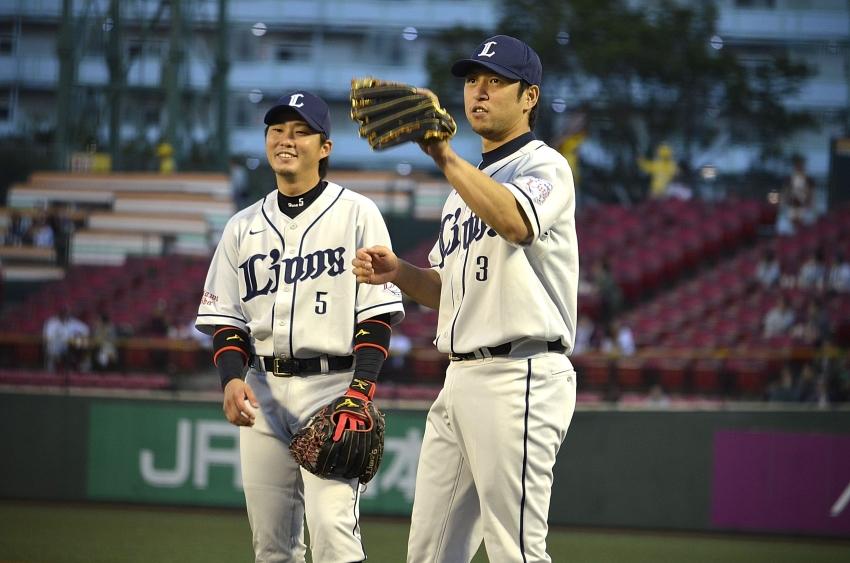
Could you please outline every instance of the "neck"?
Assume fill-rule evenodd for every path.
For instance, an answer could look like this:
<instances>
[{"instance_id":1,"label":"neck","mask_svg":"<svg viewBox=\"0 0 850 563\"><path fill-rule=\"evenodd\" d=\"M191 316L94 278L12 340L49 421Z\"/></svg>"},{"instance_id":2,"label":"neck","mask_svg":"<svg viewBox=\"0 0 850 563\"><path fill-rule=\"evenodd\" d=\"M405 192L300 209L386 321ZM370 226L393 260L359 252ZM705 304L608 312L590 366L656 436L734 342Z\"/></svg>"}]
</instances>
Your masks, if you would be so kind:
<instances>
[{"instance_id":1,"label":"neck","mask_svg":"<svg viewBox=\"0 0 850 563\"><path fill-rule=\"evenodd\" d=\"M318 172L307 177L296 178L281 174L276 174L276 180L278 191L284 195L290 197L300 195L310 190L318 184L320 180Z\"/></svg>"},{"instance_id":2,"label":"neck","mask_svg":"<svg viewBox=\"0 0 850 563\"><path fill-rule=\"evenodd\" d=\"M482 137L482 153L490 152L498 148L522 135L531 131L530 127L527 126L512 130L497 138L490 138Z\"/></svg>"}]
</instances>

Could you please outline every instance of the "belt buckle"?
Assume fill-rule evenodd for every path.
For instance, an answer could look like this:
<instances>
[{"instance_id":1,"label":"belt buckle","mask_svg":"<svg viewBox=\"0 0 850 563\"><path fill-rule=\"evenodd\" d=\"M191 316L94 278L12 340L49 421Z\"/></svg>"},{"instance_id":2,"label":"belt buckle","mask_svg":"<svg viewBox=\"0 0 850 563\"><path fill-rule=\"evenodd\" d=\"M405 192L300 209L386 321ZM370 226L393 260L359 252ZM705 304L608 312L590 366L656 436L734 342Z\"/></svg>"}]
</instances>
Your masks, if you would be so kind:
<instances>
[{"instance_id":1,"label":"belt buckle","mask_svg":"<svg viewBox=\"0 0 850 563\"><path fill-rule=\"evenodd\" d=\"M272 372L276 377L288 377L296 375L300 372L299 363L295 358L281 358L275 357Z\"/></svg>"}]
</instances>

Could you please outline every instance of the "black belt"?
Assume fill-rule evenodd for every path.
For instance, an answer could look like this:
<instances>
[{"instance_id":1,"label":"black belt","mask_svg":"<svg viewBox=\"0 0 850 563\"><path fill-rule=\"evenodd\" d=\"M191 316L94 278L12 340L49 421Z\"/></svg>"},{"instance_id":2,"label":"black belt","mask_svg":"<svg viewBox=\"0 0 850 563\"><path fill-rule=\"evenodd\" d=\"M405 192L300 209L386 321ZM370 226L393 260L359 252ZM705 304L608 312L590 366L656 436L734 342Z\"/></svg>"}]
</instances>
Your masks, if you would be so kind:
<instances>
[{"instance_id":1,"label":"black belt","mask_svg":"<svg viewBox=\"0 0 850 563\"><path fill-rule=\"evenodd\" d=\"M259 369L269 372L278 377L288 377L301 374L322 373L322 366L321 357L304 359L292 358L258 357ZM327 356L327 371L347 370L353 365L353 356Z\"/></svg>"},{"instance_id":2,"label":"black belt","mask_svg":"<svg viewBox=\"0 0 850 563\"><path fill-rule=\"evenodd\" d=\"M488 347L482 348L474 352L466 353L452 354L448 357L452 361L461 361L477 359L481 359L487 356L504 356L509 355L512 349L513 343L509 342L504 344L493 347ZM561 353L566 352L566 347L559 340L547 342L547 351ZM486 349L487 354L483 353Z\"/></svg>"}]
</instances>

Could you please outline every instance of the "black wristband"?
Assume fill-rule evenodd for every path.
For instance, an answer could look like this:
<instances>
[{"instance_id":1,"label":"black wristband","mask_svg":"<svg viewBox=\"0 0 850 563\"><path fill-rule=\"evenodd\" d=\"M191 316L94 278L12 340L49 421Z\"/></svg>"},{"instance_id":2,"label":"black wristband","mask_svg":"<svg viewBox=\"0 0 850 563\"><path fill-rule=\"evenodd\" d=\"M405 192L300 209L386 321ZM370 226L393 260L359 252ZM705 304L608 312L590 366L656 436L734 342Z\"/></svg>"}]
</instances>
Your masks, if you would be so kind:
<instances>
[{"instance_id":1,"label":"black wristband","mask_svg":"<svg viewBox=\"0 0 850 563\"><path fill-rule=\"evenodd\" d=\"M355 361L354 378L366 379L373 382L377 381L380 371L385 360L384 354L381 350L371 347L361 347L355 351Z\"/></svg>"},{"instance_id":2,"label":"black wristband","mask_svg":"<svg viewBox=\"0 0 850 563\"><path fill-rule=\"evenodd\" d=\"M242 379L245 371L245 365L243 356L238 350L226 350L219 353L216 363L216 367L221 381L222 391L225 388L228 382L234 379Z\"/></svg>"}]
</instances>

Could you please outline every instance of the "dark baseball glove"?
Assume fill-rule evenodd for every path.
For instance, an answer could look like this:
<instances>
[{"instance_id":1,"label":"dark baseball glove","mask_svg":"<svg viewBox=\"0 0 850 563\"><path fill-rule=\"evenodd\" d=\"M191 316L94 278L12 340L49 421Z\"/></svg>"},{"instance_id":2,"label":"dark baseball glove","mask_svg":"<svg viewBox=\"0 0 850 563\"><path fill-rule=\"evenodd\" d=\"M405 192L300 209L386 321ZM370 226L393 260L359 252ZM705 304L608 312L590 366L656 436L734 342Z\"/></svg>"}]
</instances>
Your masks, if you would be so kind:
<instances>
[{"instance_id":1,"label":"dark baseball glove","mask_svg":"<svg viewBox=\"0 0 850 563\"><path fill-rule=\"evenodd\" d=\"M454 136L457 129L455 121L447 111L441 107L436 97L422 92L410 85L370 78L352 79L350 96L352 108L351 113L352 119L359 123L359 135L366 139L374 150L382 150L408 141L419 142L433 140L447 140Z\"/></svg>"},{"instance_id":2,"label":"dark baseball glove","mask_svg":"<svg viewBox=\"0 0 850 563\"><path fill-rule=\"evenodd\" d=\"M369 399L363 400L347 396L343 396L319 409L302 429L294 435L290 445L290 450L297 463L312 473L321 477L340 477L348 479L359 478L360 483L367 483L373 478L379 467L383 455L385 420L383 415ZM334 438L340 418L344 413L355 415L359 419L365 419L365 423L354 429L344 429L336 442Z\"/></svg>"}]
</instances>

